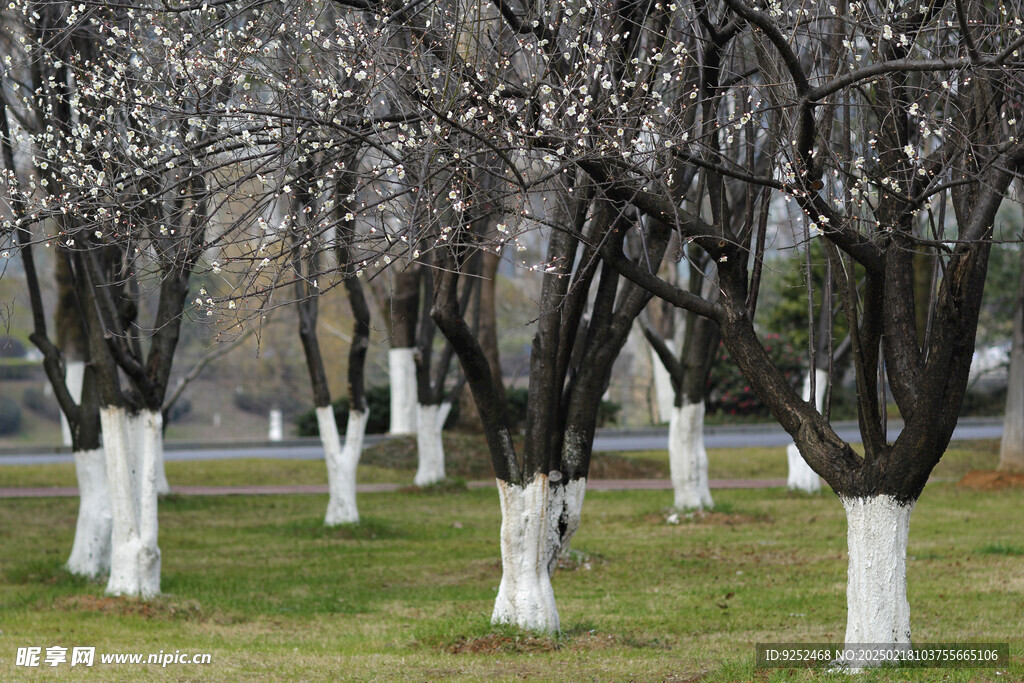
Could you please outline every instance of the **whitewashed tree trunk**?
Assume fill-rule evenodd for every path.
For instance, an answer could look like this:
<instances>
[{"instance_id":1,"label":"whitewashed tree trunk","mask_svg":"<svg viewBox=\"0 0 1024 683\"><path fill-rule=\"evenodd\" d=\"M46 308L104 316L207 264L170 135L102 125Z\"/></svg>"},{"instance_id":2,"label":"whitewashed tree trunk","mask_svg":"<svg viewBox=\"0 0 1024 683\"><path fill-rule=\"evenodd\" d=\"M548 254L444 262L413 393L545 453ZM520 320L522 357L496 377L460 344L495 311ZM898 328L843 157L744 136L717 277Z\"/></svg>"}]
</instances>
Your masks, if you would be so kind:
<instances>
[{"instance_id":1,"label":"whitewashed tree trunk","mask_svg":"<svg viewBox=\"0 0 1024 683\"><path fill-rule=\"evenodd\" d=\"M670 469L674 492L674 508L682 510L690 509L713 508L713 502L708 483L708 458L703 437L705 405L703 401L672 408L669 430L669 447Z\"/></svg>"},{"instance_id":2,"label":"whitewashed tree trunk","mask_svg":"<svg viewBox=\"0 0 1024 683\"><path fill-rule=\"evenodd\" d=\"M274 442L283 441L283 412L278 409L274 409L269 412L268 440Z\"/></svg>"},{"instance_id":3,"label":"whitewashed tree trunk","mask_svg":"<svg viewBox=\"0 0 1024 683\"><path fill-rule=\"evenodd\" d=\"M787 447L788 470L787 485L790 489L813 493L819 492L821 486L820 477L807 464L794 443L790 443ZM815 406L820 414L823 408L828 379L828 374L826 370L815 368ZM805 401L810 398L810 383L809 374L805 378L802 396Z\"/></svg>"},{"instance_id":4,"label":"whitewashed tree trunk","mask_svg":"<svg viewBox=\"0 0 1024 683\"><path fill-rule=\"evenodd\" d=\"M1005 405L1003 431L1000 448L999 470L1024 472L1024 255L1022 255L1022 270L1014 319L1014 328L1008 375L1007 397Z\"/></svg>"},{"instance_id":5,"label":"whitewashed tree trunk","mask_svg":"<svg viewBox=\"0 0 1024 683\"><path fill-rule=\"evenodd\" d=\"M886 646L895 649L909 649L911 635L909 606L906 589L906 559L910 518L914 503L905 504L888 495L842 498L848 524L848 547L849 555L847 596L848 613L846 645L867 644ZM850 663L855 668L859 668L857 663Z\"/></svg>"},{"instance_id":6,"label":"whitewashed tree trunk","mask_svg":"<svg viewBox=\"0 0 1024 683\"><path fill-rule=\"evenodd\" d=\"M74 452L74 458L80 498L80 505L72 549L66 565L70 573L93 578L110 570L112 515L104 452L102 448Z\"/></svg>"},{"instance_id":7,"label":"whitewashed tree trunk","mask_svg":"<svg viewBox=\"0 0 1024 683\"><path fill-rule=\"evenodd\" d=\"M539 474L525 488L497 480L502 517L501 532L502 574L491 623L507 623L526 629L554 634L561 628L550 578L560 553L567 546L578 526L586 485L586 479L573 480L565 484L550 485L547 475Z\"/></svg>"},{"instance_id":8,"label":"whitewashed tree trunk","mask_svg":"<svg viewBox=\"0 0 1024 683\"><path fill-rule=\"evenodd\" d=\"M158 545L158 495L159 491L158 472L158 463L162 456L162 413L158 410L145 410L141 412L142 443L139 466L140 472L138 494L139 527L142 550L140 557L140 594L146 597L160 594L160 579L161 555Z\"/></svg>"},{"instance_id":9,"label":"whitewashed tree trunk","mask_svg":"<svg viewBox=\"0 0 1024 683\"><path fill-rule=\"evenodd\" d=\"M391 348L389 352L390 400L390 433L396 435L413 434L417 428L417 392L415 354L415 348Z\"/></svg>"},{"instance_id":10,"label":"whitewashed tree trunk","mask_svg":"<svg viewBox=\"0 0 1024 683\"><path fill-rule=\"evenodd\" d=\"M65 382L68 390L72 398L76 403L80 404L84 378L85 362L78 360L70 360L66 363L65 376ZM62 441L63 445L69 447L73 445L70 426L62 410L61 412L61 421Z\"/></svg>"},{"instance_id":11,"label":"whitewashed tree trunk","mask_svg":"<svg viewBox=\"0 0 1024 683\"><path fill-rule=\"evenodd\" d=\"M670 421L674 408L675 393L672 384L670 374L663 364L654 348L650 347L652 370L657 412L657 420L661 423ZM665 340L666 345L670 351L675 352L675 344L670 340Z\"/></svg>"},{"instance_id":12,"label":"whitewashed tree trunk","mask_svg":"<svg viewBox=\"0 0 1024 683\"><path fill-rule=\"evenodd\" d=\"M356 472L370 411L349 411L345 443L341 446L333 409L329 406L316 408L317 420L326 459L328 474L329 501L324 524L330 526L359 522L359 517L356 499Z\"/></svg>"},{"instance_id":13,"label":"whitewashed tree trunk","mask_svg":"<svg viewBox=\"0 0 1024 683\"><path fill-rule=\"evenodd\" d=\"M414 483L418 486L425 486L441 482L445 479L445 459L442 435L443 426L449 414L451 407L450 402L444 402L438 405L419 404L418 411L417 443L418 457L418 468L414 478Z\"/></svg>"},{"instance_id":14,"label":"whitewashed tree trunk","mask_svg":"<svg viewBox=\"0 0 1024 683\"><path fill-rule=\"evenodd\" d=\"M160 495L166 495L171 491L166 476L164 464L163 433L163 420L161 411L157 410L144 409L136 416L130 416L129 421L134 422L133 435L138 440L137 447L142 458L151 458L155 468L156 491ZM143 450L149 448L148 454Z\"/></svg>"},{"instance_id":15,"label":"whitewashed tree trunk","mask_svg":"<svg viewBox=\"0 0 1024 683\"><path fill-rule=\"evenodd\" d=\"M100 414L112 514L111 559L110 575L106 591L113 595L152 597L159 593L160 571L160 553L156 543L157 524L156 507L155 466L151 457L138 459L133 456L134 444L129 439L129 433L137 430L129 427L125 409L114 405L100 408Z\"/></svg>"}]
</instances>

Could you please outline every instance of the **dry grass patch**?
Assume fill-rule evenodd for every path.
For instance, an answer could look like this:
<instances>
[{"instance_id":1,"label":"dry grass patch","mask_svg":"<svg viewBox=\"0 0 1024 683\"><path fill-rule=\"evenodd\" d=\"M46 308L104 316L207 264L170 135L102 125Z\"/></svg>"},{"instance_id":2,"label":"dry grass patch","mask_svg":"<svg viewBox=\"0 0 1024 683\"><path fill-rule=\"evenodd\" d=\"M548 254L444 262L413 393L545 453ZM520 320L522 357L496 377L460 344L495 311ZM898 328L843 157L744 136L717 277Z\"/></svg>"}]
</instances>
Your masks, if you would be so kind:
<instances>
[{"instance_id":1,"label":"dry grass patch","mask_svg":"<svg viewBox=\"0 0 1024 683\"><path fill-rule=\"evenodd\" d=\"M969 472L958 482L958 486L976 491L989 491L1013 488L1024 488L1024 473L1016 473L1000 471L975 471Z\"/></svg>"},{"instance_id":2,"label":"dry grass patch","mask_svg":"<svg viewBox=\"0 0 1024 683\"><path fill-rule=\"evenodd\" d=\"M57 598L52 604L53 608L58 610L110 614L122 616L140 616L147 619L192 620L203 621L209 618L203 612L198 602L193 600L177 601L161 598L146 601L136 598L84 595L72 595Z\"/></svg>"},{"instance_id":3,"label":"dry grass patch","mask_svg":"<svg viewBox=\"0 0 1024 683\"><path fill-rule=\"evenodd\" d=\"M637 632L617 634L601 633L594 629L577 628L568 630L559 636L548 636L522 631L508 627L501 627L493 632L477 637L460 637L453 642L441 644L441 650L451 654L523 654L560 652L564 654L573 653L586 653L605 650L628 649L649 649L667 651L673 648L673 639Z\"/></svg>"}]
</instances>

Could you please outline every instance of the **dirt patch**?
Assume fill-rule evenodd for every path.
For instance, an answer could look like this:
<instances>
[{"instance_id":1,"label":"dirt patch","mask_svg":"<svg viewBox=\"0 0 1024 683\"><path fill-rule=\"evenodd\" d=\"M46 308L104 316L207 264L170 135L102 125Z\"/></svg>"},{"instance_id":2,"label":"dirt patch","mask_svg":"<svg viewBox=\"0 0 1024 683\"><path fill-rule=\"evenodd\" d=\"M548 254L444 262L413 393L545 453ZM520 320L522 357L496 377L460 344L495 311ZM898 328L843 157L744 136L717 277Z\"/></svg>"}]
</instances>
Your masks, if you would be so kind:
<instances>
[{"instance_id":1,"label":"dirt patch","mask_svg":"<svg viewBox=\"0 0 1024 683\"><path fill-rule=\"evenodd\" d=\"M537 653L550 652L561 649L560 643L554 639L544 637L520 634L510 635L497 633L475 638L461 638L446 649L452 654Z\"/></svg>"},{"instance_id":2,"label":"dirt patch","mask_svg":"<svg viewBox=\"0 0 1024 683\"><path fill-rule=\"evenodd\" d=\"M1016 473L997 471L975 471L969 472L958 482L958 486L977 491L987 491L1011 488L1024 488L1024 473Z\"/></svg>"},{"instance_id":3,"label":"dirt patch","mask_svg":"<svg viewBox=\"0 0 1024 683\"><path fill-rule=\"evenodd\" d=\"M145 601L135 598L100 596L79 595L59 598L52 604L55 608L70 611L96 612L120 615L138 615L146 618L181 619L199 619L202 615L199 603L194 601L187 601L180 603L173 603L163 600Z\"/></svg>"}]
</instances>

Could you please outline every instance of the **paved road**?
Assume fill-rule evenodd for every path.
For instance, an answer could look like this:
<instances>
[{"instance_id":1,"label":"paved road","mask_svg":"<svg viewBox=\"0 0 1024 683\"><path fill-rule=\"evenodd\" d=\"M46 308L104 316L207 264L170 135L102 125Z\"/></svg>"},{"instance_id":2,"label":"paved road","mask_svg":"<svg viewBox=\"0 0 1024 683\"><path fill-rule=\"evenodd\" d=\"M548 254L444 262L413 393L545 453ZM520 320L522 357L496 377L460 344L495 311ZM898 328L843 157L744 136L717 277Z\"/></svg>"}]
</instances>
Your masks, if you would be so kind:
<instances>
[{"instance_id":1,"label":"paved road","mask_svg":"<svg viewBox=\"0 0 1024 683\"><path fill-rule=\"evenodd\" d=\"M249 458L304 459L314 460L324 458L322 448L316 439L298 439L277 443L206 445L167 443L164 458L170 461L186 461ZM705 432L705 445L709 448L731 448L784 446L790 442L788 435L777 425L709 426ZM594 451L623 451L662 450L666 448L667 436L666 427L634 430L599 430L594 443ZM19 452L6 449L0 453L0 465L15 465L72 462L72 455L50 447L29 452ZM972 418L961 420L954 433L953 440L998 439L1002 434L1002 420L997 418ZM835 424L838 435L851 443L860 443L860 435L855 422L841 422ZM899 422L889 425L889 439L894 441L903 425ZM384 436L367 436L365 447L379 442Z\"/></svg>"},{"instance_id":2,"label":"paved road","mask_svg":"<svg viewBox=\"0 0 1024 683\"><path fill-rule=\"evenodd\" d=\"M174 486L171 493L178 495L267 495L292 494L328 494L327 485L288 485L284 486ZM672 488L671 480L665 479L620 479L608 480L592 479L587 482L587 490L666 490ZM19 487L15 488L0 488L0 498L78 497L77 487ZM720 480L710 479L709 486L714 489L743 488L770 488L786 486L786 479L736 479ZM406 484L387 483L357 485L357 492L361 494L396 491L410 486ZM470 489L494 488L495 481L472 481L466 483Z\"/></svg>"}]
</instances>

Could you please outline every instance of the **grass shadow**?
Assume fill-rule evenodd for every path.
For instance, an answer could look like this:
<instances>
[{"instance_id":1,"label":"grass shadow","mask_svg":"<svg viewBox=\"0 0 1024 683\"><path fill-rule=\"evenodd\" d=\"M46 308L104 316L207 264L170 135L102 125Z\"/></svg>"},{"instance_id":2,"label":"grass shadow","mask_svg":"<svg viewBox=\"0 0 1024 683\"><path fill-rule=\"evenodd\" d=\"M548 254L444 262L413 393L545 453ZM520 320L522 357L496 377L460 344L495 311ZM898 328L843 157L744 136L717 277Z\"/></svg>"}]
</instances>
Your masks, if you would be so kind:
<instances>
[{"instance_id":1,"label":"grass shadow","mask_svg":"<svg viewBox=\"0 0 1024 683\"><path fill-rule=\"evenodd\" d=\"M1004 543L995 543L982 546L976 550L977 554L997 555L1006 556L1019 556L1024 555L1024 550L1020 547Z\"/></svg>"}]
</instances>

